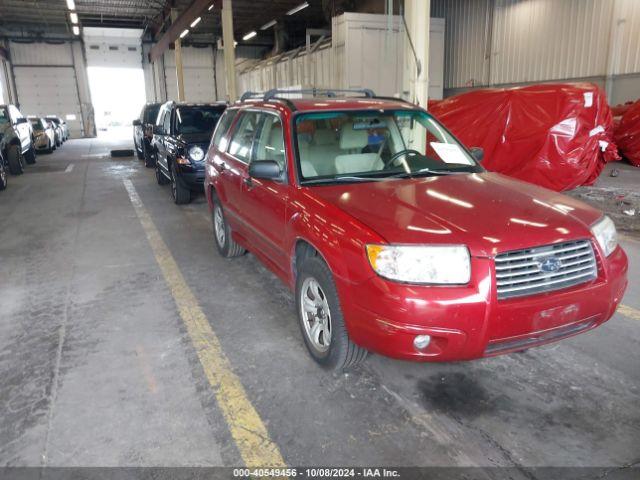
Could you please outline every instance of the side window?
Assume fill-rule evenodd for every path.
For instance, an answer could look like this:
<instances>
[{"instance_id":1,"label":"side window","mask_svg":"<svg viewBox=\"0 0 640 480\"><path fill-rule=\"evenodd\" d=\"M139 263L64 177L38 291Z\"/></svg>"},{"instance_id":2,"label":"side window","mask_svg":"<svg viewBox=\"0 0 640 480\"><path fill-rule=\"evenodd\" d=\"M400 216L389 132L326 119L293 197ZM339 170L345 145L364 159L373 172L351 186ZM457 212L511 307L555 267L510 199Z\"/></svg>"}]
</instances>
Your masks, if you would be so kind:
<instances>
[{"instance_id":1,"label":"side window","mask_svg":"<svg viewBox=\"0 0 640 480\"><path fill-rule=\"evenodd\" d=\"M224 113L217 126L212 139L212 144L216 146L220 151L225 152L227 148L229 141L228 136L226 135L236 115L237 111L236 109L229 110L228 108Z\"/></svg>"},{"instance_id":2,"label":"side window","mask_svg":"<svg viewBox=\"0 0 640 480\"><path fill-rule=\"evenodd\" d=\"M170 135L171 131L171 109L166 109L164 118L163 123L163 128L164 132L166 135Z\"/></svg>"},{"instance_id":3,"label":"side window","mask_svg":"<svg viewBox=\"0 0 640 480\"><path fill-rule=\"evenodd\" d=\"M248 162L251 157L253 142L260 116L257 112L246 112L241 114L238 125L232 137L230 146L229 153L243 161Z\"/></svg>"},{"instance_id":4,"label":"side window","mask_svg":"<svg viewBox=\"0 0 640 480\"><path fill-rule=\"evenodd\" d=\"M283 171L285 168L285 153L282 123L278 116L270 114L263 114L264 120L261 127L256 144L256 151L255 160L275 160Z\"/></svg>"},{"instance_id":5,"label":"side window","mask_svg":"<svg viewBox=\"0 0 640 480\"><path fill-rule=\"evenodd\" d=\"M165 109L163 108L161 108L155 120L154 124L157 125L163 125L164 115Z\"/></svg>"}]
</instances>

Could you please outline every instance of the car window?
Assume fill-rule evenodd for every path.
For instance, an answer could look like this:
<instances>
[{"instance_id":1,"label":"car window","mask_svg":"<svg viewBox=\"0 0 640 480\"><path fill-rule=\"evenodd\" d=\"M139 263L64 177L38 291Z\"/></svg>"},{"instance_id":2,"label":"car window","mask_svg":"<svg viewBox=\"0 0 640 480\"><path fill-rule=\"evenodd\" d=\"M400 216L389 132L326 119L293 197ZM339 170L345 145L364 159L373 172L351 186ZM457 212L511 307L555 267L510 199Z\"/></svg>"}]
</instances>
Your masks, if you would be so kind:
<instances>
[{"instance_id":1,"label":"car window","mask_svg":"<svg viewBox=\"0 0 640 480\"><path fill-rule=\"evenodd\" d=\"M334 179L341 176L388 177L428 175L434 172L449 173L483 171L477 163L448 131L427 113L416 110L395 110L391 111L340 111L304 114L296 118L297 155L302 179Z\"/></svg>"},{"instance_id":2,"label":"car window","mask_svg":"<svg viewBox=\"0 0 640 480\"><path fill-rule=\"evenodd\" d=\"M9 114L6 108L0 108L0 125L6 124L10 122Z\"/></svg>"},{"instance_id":3,"label":"car window","mask_svg":"<svg viewBox=\"0 0 640 480\"><path fill-rule=\"evenodd\" d=\"M226 151L228 144L228 137L227 133L236 115L237 111L235 108L231 110L226 110L225 112L219 121L212 139L212 143L221 151Z\"/></svg>"},{"instance_id":4,"label":"car window","mask_svg":"<svg viewBox=\"0 0 640 480\"><path fill-rule=\"evenodd\" d=\"M164 132L167 136L171 134L171 109L165 109L165 112L163 122L163 128Z\"/></svg>"},{"instance_id":5,"label":"car window","mask_svg":"<svg viewBox=\"0 0 640 480\"><path fill-rule=\"evenodd\" d=\"M206 134L211 135L218 122L223 111L223 109L217 106L188 106L177 108L175 118L175 134Z\"/></svg>"},{"instance_id":6,"label":"car window","mask_svg":"<svg viewBox=\"0 0 640 480\"><path fill-rule=\"evenodd\" d=\"M282 123L279 117L274 114L261 114L264 120L260 127L256 143L255 156L255 160L275 160L279 165L283 171L285 167L285 157L284 138L283 134Z\"/></svg>"},{"instance_id":7,"label":"car window","mask_svg":"<svg viewBox=\"0 0 640 480\"><path fill-rule=\"evenodd\" d=\"M30 122L33 127L34 128L40 130L44 129L45 127L40 119L30 119Z\"/></svg>"},{"instance_id":8,"label":"car window","mask_svg":"<svg viewBox=\"0 0 640 480\"><path fill-rule=\"evenodd\" d=\"M143 109L144 114L141 117L143 124L151 124L155 123L160 109L160 105L151 105L153 106L148 106Z\"/></svg>"},{"instance_id":9,"label":"car window","mask_svg":"<svg viewBox=\"0 0 640 480\"><path fill-rule=\"evenodd\" d=\"M229 152L232 155L246 162L248 162L251 157L253 141L257 128L260 115L256 112L243 112L239 120L231 141Z\"/></svg>"}]
</instances>

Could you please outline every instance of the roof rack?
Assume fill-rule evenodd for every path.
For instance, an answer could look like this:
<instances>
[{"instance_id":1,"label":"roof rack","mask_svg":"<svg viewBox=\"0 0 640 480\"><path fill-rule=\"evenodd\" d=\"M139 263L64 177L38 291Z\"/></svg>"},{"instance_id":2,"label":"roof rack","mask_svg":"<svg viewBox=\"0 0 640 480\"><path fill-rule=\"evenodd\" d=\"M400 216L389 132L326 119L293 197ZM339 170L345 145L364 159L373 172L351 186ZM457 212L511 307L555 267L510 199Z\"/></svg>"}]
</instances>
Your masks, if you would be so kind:
<instances>
[{"instance_id":1,"label":"roof rack","mask_svg":"<svg viewBox=\"0 0 640 480\"><path fill-rule=\"evenodd\" d=\"M315 88L311 89L299 89L293 90L275 89L271 89L263 93L248 91L243 94L240 99L241 102L254 98L258 99L259 98L266 102L274 99L278 99L278 95L289 94L295 94L302 95L306 94L314 97L321 96L325 96L331 98L336 98L338 93L358 93L363 95L367 98L376 98L375 93L370 89L322 89Z\"/></svg>"}]
</instances>

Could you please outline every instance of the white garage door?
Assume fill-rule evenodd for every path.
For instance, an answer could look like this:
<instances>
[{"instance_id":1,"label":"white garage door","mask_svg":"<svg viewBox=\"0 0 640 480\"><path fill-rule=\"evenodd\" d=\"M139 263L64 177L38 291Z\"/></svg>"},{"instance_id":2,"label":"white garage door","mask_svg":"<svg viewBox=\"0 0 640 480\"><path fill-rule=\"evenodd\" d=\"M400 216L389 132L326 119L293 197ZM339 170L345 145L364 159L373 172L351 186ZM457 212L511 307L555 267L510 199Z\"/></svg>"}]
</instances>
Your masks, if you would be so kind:
<instances>
[{"instance_id":1,"label":"white garage door","mask_svg":"<svg viewBox=\"0 0 640 480\"><path fill-rule=\"evenodd\" d=\"M78 137L82 135L82 119L71 49L71 45L67 43L56 44L40 43L21 43L11 42L10 46L20 109L23 114L40 116L53 115L59 116L67 121L71 136Z\"/></svg>"},{"instance_id":2,"label":"white garage door","mask_svg":"<svg viewBox=\"0 0 640 480\"><path fill-rule=\"evenodd\" d=\"M185 100L189 102L212 102L216 100L215 94L214 63L213 51L210 47L206 48L184 47L182 49L184 79L185 83ZM173 50L167 50L165 53L165 70L168 100L178 100L177 87L177 80L175 68L175 54Z\"/></svg>"}]
</instances>

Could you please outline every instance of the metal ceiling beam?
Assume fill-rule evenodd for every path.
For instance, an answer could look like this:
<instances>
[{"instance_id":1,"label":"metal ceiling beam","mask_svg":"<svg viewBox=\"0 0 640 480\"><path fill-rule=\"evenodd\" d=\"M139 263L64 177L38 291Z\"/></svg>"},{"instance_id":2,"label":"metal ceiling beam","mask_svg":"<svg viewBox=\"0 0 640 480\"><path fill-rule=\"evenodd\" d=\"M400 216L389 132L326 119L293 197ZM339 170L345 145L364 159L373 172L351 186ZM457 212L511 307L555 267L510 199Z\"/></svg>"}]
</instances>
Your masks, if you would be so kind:
<instances>
[{"instance_id":1,"label":"metal ceiling beam","mask_svg":"<svg viewBox=\"0 0 640 480\"><path fill-rule=\"evenodd\" d=\"M194 0L178 17L170 26L166 32L162 35L157 44L153 46L149 54L149 59L152 63L161 56L169 47L173 43L179 38L180 33L189 27L191 22L203 14L215 0Z\"/></svg>"}]
</instances>

